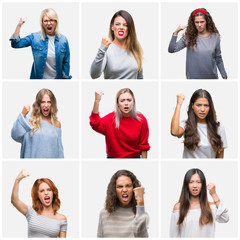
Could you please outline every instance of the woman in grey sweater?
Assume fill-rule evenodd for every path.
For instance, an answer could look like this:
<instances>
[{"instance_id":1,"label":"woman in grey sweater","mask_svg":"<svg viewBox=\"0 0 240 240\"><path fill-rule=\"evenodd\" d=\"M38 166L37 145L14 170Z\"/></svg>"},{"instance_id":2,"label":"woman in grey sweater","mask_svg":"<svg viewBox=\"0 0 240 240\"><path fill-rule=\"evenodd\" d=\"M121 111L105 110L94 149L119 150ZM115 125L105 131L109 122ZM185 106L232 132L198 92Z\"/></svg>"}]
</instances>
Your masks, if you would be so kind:
<instances>
[{"instance_id":1,"label":"woman in grey sweater","mask_svg":"<svg viewBox=\"0 0 240 240\"><path fill-rule=\"evenodd\" d=\"M131 15L127 11L121 10L116 12L112 18L110 24L109 37L103 37L102 40L101 45L95 58L91 66L90 74L93 79L99 78L104 71L104 79L143 79L142 66L142 48L138 42L133 19Z\"/></svg>"},{"instance_id":2,"label":"woman in grey sweater","mask_svg":"<svg viewBox=\"0 0 240 240\"><path fill-rule=\"evenodd\" d=\"M227 79L227 74L225 70L221 54L220 41L220 35L213 21L211 16L207 10L203 8L193 10L188 20L188 25L179 25L173 34L169 46L168 50L171 54L179 51L186 47L187 47L186 68L186 75L187 79L218 79L217 67L221 74L222 78ZM182 38L177 42L178 33L186 28L186 30Z\"/></svg>"},{"instance_id":3,"label":"woman in grey sweater","mask_svg":"<svg viewBox=\"0 0 240 240\"><path fill-rule=\"evenodd\" d=\"M37 179L34 183L32 189L32 200L33 206L28 206L23 202L19 198L19 185L21 180L29 176L29 173L23 169L18 175L16 179L12 190L11 201L15 208L24 215L26 216L28 224L28 237L31 238L55 238L59 237L62 238L66 238L67 226L67 220L65 216L57 212L60 207L60 201L58 197L58 190L54 184L50 179L45 178Z\"/></svg>"}]
</instances>

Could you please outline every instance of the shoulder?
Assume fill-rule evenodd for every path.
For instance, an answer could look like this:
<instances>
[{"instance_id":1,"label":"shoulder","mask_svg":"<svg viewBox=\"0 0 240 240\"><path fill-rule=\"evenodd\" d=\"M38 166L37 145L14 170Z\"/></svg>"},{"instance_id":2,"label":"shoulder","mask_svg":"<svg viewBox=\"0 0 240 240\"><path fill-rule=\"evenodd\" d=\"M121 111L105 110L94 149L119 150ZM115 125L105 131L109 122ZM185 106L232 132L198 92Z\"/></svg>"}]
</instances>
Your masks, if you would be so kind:
<instances>
[{"instance_id":1,"label":"shoulder","mask_svg":"<svg viewBox=\"0 0 240 240\"><path fill-rule=\"evenodd\" d=\"M112 112L104 116L104 118L109 119L111 119L115 117L115 112Z\"/></svg>"},{"instance_id":2,"label":"shoulder","mask_svg":"<svg viewBox=\"0 0 240 240\"><path fill-rule=\"evenodd\" d=\"M61 122L57 120L55 123L55 126L59 128L61 128Z\"/></svg>"},{"instance_id":3,"label":"shoulder","mask_svg":"<svg viewBox=\"0 0 240 240\"><path fill-rule=\"evenodd\" d=\"M37 39L42 39L40 33L41 32L35 32L30 35L28 36L32 36L30 37Z\"/></svg>"},{"instance_id":4,"label":"shoulder","mask_svg":"<svg viewBox=\"0 0 240 240\"><path fill-rule=\"evenodd\" d=\"M59 220L67 220L66 216L62 214L58 213L56 213L56 218Z\"/></svg>"},{"instance_id":5,"label":"shoulder","mask_svg":"<svg viewBox=\"0 0 240 240\"><path fill-rule=\"evenodd\" d=\"M179 202L175 204L173 208L173 211L180 210L180 203Z\"/></svg>"},{"instance_id":6,"label":"shoulder","mask_svg":"<svg viewBox=\"0 0 240 240\"><path fill-rule=\"evenodd\" d=\"M147 121L146 117L140 112L137 112L137 116L143 121Z\"/></svg>"},{"instance_id":7,"label":"shoulder","mask_svg":"<svg viewBox=\"0 0 240 240\"><path fill-rule=\"evenodd\" d=\"M61 34L59 36L59 40L62 42L66 42L67 44L68 40L67 37L65 35Z\"/></svg>"}]
</instances>

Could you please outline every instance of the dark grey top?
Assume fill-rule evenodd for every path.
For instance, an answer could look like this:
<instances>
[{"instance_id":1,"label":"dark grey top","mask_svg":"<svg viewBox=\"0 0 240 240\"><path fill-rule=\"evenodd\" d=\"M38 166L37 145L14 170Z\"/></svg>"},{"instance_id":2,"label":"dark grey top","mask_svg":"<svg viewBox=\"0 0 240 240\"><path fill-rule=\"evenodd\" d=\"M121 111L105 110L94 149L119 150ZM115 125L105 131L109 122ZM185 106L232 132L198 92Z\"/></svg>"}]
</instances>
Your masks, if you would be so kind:
<instances>
[{"instance_id":1,"label":"dark grey top","mask_svg":"<svg viewBox=\"0 0 240 240\"><path fill-rule=\"evenodd\" d=\"M194 46L194 50L190 47L187 48L186 65L186 75L187 79L218 79L217 67L221 74L222 78L226 78L227 74L225 70L221 54L220 43L220 36L216 34L212 34L208 37L204 37L198 36L197 39L197 46ZM168 50L171 54L179 51L186 47L187 41L184 36L176 43L177 36L172 36L169 46Z\"/></svg>"}]
</instances>

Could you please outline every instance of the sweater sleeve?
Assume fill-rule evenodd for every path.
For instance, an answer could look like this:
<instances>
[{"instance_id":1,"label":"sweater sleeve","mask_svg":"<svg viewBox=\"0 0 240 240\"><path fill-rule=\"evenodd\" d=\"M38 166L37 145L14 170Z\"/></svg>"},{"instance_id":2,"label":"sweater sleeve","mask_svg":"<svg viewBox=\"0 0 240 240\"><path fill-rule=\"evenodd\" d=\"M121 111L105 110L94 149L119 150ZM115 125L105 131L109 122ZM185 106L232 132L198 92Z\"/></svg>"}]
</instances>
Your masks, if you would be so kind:
<instances>
[{"instance_id":1,"label":"sweater sleeve","mask_svg":"<svg viewBox=\"0 0 240 240\"><path fill-rule=\"evenodd\" d=\"M229 217L228 210L221 201L217 209L216 210L216 214L215 218L217 222L221 223L225 223L229 221Z\"/></svg>"},{"instance_id":2,"label":"sweater sleeve","mask_svg":"<svg viewBox=\"0 0 240 240\"><path fill-rule=\"evenodd\" d=\"M20 113L17 119L14 123L13 127L11 131L11 137L16 141L21 143L23 142L23 138L26 133L31 131L32 128L31 127L27 118L28 117L22 117L24 116Z\"/></svg>"},{"instance_id":3,"label":"sweater sleeve","mask_svg":"<svg viewBox=\"0 0 240 240\"><path fill-rule=\"evenodd\" d=\"M148 230L149 217L147 213L145 211L145 207L143 206L136 206L136 216L134 220L134 237L140 237L147 238L148 236Z\"/></svg>"},{"instance_id":4,"label":"sweater sleeve","mask_svg":"<svg viewBox=\"0 0 240 240\"><path fill-rule=\"evenodd\" d=\"M173 211L171 216L170 229L170 238L177 238L177 237L179 238L180 237L179 232L179 225L178 227L177 223L179 216L179 211Z\"/></svg>"},{"instance_id":5,"label":"sweater sleeve","mask_svg":"<svg viewBox=\"0 0 240 240\"><path fill-rule=\"evenodd\" d=\"M141 135L139 145L139 149L142 151L148 151L150 148L150 146L148 142L149 134L149 129L148 124L146 119L142 114L141 116L142 126L141 131Z\"/></svg>"},{"instance_id":6,"label":"sweater sleeve","mask_svg":"<svg viewBox=\"0 0 240 240\"><path fill-rule=\"evenodd\" d=\"M106 134L106 126L105 122L103 118L100 118L99 113L96 113L98 114L92 112L91 116L90 117L90 124L93 130L95 130L95 131L104 135Z\"/></svg>"},{"instance_id":7,"label":"sweater sleeve","mask_svg":"<svg viewBox=\"0 0 240 240\"><path fill-rule=\"evenodd\" d=\"M104 237L103 234L102 217L102 212L100 212L99 219L98 227L97 236L99 238L103 238Z\"/></svg>"},{"instance_id":8,"label":"sweater sleeve","mask_svg":"<svg viewBox=\"0 0 240 240\"><path fill-rule=\"evenodd\" d=\"M221 54L220 42L220 38L218 36L218 40L217 45L215 51L216 63L219 70L221 74L222 78L227 78L227 74L225 70Z\"/></svg>"},{"instance_id":9,"label":"sweater sleeve","mask_svg":"<svg viewBox=\"0 0 240 240\"><path fill-rule=\"evenodd\" d=\"M11 41L11 47L14 48L22 48L30 46L32 44L33 34L29 35L23 38L19 38L21 37L19 36L16 38L13 37L13 34L9 40Z\"/></svg>"},{"instance_id":10,"label":"sweater sleeve","mask_svg":"<svg viewBox=\"0 0 240 240\"><path fill-rule=\"evenodd\" d=\"M106 56L106 54L108 47L104 46L106 45L101 45L95 58L91 66L90 73L90 74L93 80L94 79L99 78L104 70L106 65L107 60L105 54Z\"/></svg>"},{"instance_id":11,"label":"sweater sleeve","mask_svg":"<svg viewBox=\"0 0 240 240\"><path fill-rule=\"evenodd\" d=\"M173 35L169 44L168 51L170 53L174 53L179 51L186 47L186 42L183 36L177 43L177 36L175 36Z\"/></svg>"}]
</instances>

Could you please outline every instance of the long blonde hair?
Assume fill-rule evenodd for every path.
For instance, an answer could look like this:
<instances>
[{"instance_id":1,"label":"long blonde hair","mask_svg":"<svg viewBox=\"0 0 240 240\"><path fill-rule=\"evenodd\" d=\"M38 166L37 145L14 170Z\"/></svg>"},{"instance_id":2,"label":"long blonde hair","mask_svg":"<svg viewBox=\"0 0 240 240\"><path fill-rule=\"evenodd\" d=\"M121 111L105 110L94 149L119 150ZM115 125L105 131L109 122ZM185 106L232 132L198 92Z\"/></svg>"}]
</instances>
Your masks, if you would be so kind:
<instances>
[{"instance_id":1,"label":"long blonde hair","mask_svg":"<svg viewBox=\"0 0 240 240\"><path fill-rule=\"evenodd\" d=\"M125 20L127 23L128 31L128 35L126 38L126 46L128 51L132 53L137 62L138 66L137 71L139 72L142 68L143 52L141 46L138 41L137 38L134 22L132 17L128 12L124 10L119 10L121 11L116 12L112 18L110 23L109 34L110 39L113 41L115 37L114 34L114 32L112 30L112 26L116 17L120 16L125 19Z\"/></svg>"},{"instance_id":2,"label":"long blonde hair","mask_svg":"<svg viewBox=\"0 0 240 240\"><path fill-rule=\"evenodd\" d=\"M45 37L46 33L43 26L43 16L46 15L47 17L56 21L55 35L59 37L60 36L59 29L59 22L57 13L51 8L47 8L49 9L45 9L41 12L40 19L41 32L40 32L42 40L45 41Z\"/></svg>"},{"instance_id":3,"label":"long blonde hair","mask_svg":"<svg viewBox=\"0 0 240 240\"><path fill-rule=\"evenodd\" d=\"M116 128L119 129L120 123L122 117L122 113L119 107L118 108L118 103L120 95L126 93L132 94L131 95L133 99L133 105L131 113L131 117L138 120L139 121L142 119L137 115L136 108L136 104L134 95L132 91L130 90L132 89L126 88L122 88L124 89L120 89L117 93L116 97L116 101L115 120Z\"/></svg>"},{"instance_id":4,"label":"long blonde hair","mask_svg":"<svg viewBox=\"0 0 240 240\"><path fill-rule=\"evenodd\" d=\"M55 97L51 90L47 89L43 88L45 89L42 89L37 93L35 101L32 106L32 111L30 120L29 120L32 127L31 134L32 135L37 130L41 128L42 120L42 115L40 107L42 99L45 94L49 96L51 100L51 102L50 117L52 125L54 126L56 125L57 117L57 110L58 112L56 99Z\"/></svg>"}]
</instances>

